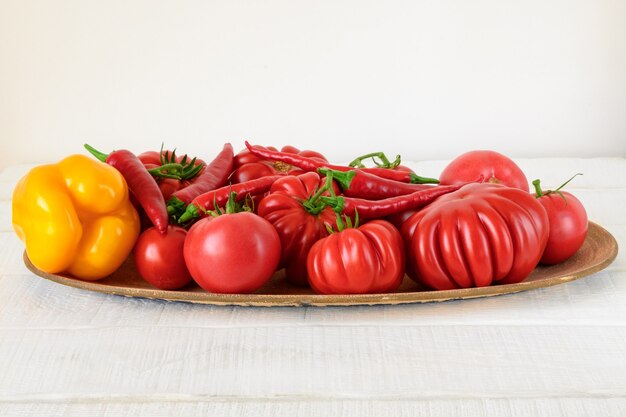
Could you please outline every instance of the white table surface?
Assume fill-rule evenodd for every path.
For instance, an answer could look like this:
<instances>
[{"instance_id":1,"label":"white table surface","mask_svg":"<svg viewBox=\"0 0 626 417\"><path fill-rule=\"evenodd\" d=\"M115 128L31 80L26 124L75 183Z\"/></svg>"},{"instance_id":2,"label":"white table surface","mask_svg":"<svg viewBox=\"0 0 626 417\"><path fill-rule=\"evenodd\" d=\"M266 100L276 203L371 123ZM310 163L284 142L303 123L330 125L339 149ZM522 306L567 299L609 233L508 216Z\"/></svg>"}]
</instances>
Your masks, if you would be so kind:
<instances>
[{"instance_id":1,"label":"white table surface","mask_svg":"<svg viewBox=\"0 0 626 417\"><path fill-rule=\"evenodd\" d=\"M275 308L219 307L127 298L83 291L48 282L29 272L22 263L23 246L12 231L10 197L16 181L30 166L11 166L0 172L0 416L46 415L83 416L192 416L196 415L337 416L626 416L626 256L622 252L608 268L584 279L554 287L492 298L397 306L317 308ZM626 248L626 158L597 158L593 159L530 159L517 161L531 179L539 177L546 186L557 186L576 172L583 172L567 188L585 204L590 218L612 232L621 246ZM421 175L438 176L444 161L411 164Z\"/></svg>"}]
</instances>

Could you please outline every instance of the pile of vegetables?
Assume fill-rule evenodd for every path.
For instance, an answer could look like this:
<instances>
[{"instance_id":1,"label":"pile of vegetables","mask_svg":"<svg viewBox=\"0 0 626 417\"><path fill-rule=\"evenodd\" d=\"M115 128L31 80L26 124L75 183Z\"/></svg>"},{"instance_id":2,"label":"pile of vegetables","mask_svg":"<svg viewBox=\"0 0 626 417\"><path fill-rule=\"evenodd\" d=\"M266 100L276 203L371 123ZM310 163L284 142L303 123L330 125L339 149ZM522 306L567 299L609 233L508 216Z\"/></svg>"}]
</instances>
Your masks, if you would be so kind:
<instances>
[{"instance_id":1,"label":"pile of vegetables","mask_svg":"<svg viewBox=\"0 0 626 417\"><path fill-rule=\"evenodd\" d=\"M250 293L259 290L281 268L291 283L325 294L387 293L397 290L406 274L426 289L443 290L522 282L538 264L557 264L570 258L581 248L587 234L587 214L577 198L560 187L553 191L542 191L539 180L533 181L534 193L529 193L529 184L523 171L509 158L494 151L472 151L456 157L436 178L423 177L402 165L399 155L392 162L382 153L365 154L345 166L330 163L321 153L285 146L281 150L245 143L246 147L236 155L228 142L210 162L162 149L137 155L125 149L105 154L85 145L94 158L76 154L56 163L36 167L20 180L13 193L13 225L34 265L45 272L69 274L84 280L99 280L111 274L131 255L141 277L158 289L179 290L194 281L206 291L218 293Z\"/></svg>"}]
</instances>

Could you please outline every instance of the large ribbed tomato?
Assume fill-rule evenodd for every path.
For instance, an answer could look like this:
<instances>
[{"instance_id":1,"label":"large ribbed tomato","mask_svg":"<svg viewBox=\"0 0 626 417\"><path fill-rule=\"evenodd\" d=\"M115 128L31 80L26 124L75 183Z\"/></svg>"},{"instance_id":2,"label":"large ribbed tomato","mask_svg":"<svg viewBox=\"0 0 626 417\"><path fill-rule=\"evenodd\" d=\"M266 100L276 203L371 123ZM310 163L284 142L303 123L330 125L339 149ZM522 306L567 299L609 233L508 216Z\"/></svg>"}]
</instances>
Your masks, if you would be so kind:
<instances>
[{"instance_id":1,"label":"large ribbed tomato","mask_svg":"<svg viewBox=\"0 0 626 417\"><path fill-rule=\"evenodd\" d=\"M548 217L544 208L530 193L496 184L472 183L441 197L422 210L414 214L406 220L401 230L407 252L407 273L413 280L430 288L440 290L487 286L493 283L507 284L520 282L529 275L538 263L546 246L549 232Z\"/></svg>"},{"instance_id":2,"label":"large ribbed tomato","mask_svg":"<svg viewBox=\"0 0 626 417\"><path fill-rule=\"evenodd\" d=\"M333 233L315 243L308 254L307 265L310 286L318 293L325 294L356 294L383 293L395 291L401 285L405 272L405 262L404 247L400 233L391 223L383 220L374 220L355 228L346 228L341 231Z\"/></svg>"},{"instance_id":3,"label":"large ribbed tomato","mask_svg":"<svg viewBox=\"0 0 626 417\"><path fill-rule=\"evenodd\" d=\"M299 285L308 285L306 265L306 259L311 246L318 240L328 235L326 225L334 226L336 217L334 211L329 207L319 210L314 207L308 207L305 203L324 183L316 172L310 172L296 176L286 176L275 181L271 187L269 195L262 199L258 208L258 214L270 222L277 231L281 241L281 265L285 268L288 279L293 283Z\"/></svg>"}]
</instances>

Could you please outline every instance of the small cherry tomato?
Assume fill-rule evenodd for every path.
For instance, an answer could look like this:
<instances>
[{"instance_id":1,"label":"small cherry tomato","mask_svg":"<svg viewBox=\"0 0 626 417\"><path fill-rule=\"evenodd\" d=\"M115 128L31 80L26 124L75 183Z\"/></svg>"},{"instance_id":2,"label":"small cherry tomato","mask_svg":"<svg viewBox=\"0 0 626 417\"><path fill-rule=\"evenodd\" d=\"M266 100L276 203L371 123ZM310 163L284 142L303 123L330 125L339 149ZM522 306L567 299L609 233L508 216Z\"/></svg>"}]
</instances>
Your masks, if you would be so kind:
<instances>
[{"instance_id":1,"label":"small cherry tomato","mask_svg":"<svg viewBox=\"0 0 626 417\"><path fill-rule=\"evenodd\" d=\"M183 248L187 231L181 227L169 225L165 234L160 233L154 226L146 230L139 236L134 248L134 259L137 270L142 278L155 287L166 290L173 290L181 288L191 282L191 276L186 266L183 255Z\"/></svg>"},{"instance_id":2,"label":"small cherry tomato","mask_svg":"<svg viewBox=\"0 0 626 417\"><path fill-rule=\"evenodd\" d=\"M185 261L194 280L205 290L214 293L251 293L262 287L273 275L279 263L281 252L280 240L276 231L268 221L257 215L247 212L225 214L215 217L209 216L195 223L189 231L184 246L184 255Z\"/></svg>"},{"instance_id":3,"label":"small cherry tomato","mask_svg":"<svg viewBox=\"0 0 626 417\"><path fill-rule=\"evenodd\" d=\"M476 150L462 154L449 163L442 172L439 179L441 185L449 185L465 183L477 181L480 176L484 177L484 182L491 183L498 183L510 187L520 189L527 192L529 191L529 187L527 179L525 175L518 165L509 158L497 152L488 150Z\"/></svg>"},{"instance_id":4,"label":"small cherry tomato","mask_svg":"<svg viewBox=\"0 0 626 417\"><path fill-rule=\"evenodd\" d=\"M550 231L547 244L540 262L544 264L558 264L570 258L580 249L586 237L588 229L588 219L586 211L582 203L571 193L560 190L568 181L554 191L541 191L540 180L534 180L533 184L536 191L535 196L547 211Z\"/></svg>"}]
</instances>

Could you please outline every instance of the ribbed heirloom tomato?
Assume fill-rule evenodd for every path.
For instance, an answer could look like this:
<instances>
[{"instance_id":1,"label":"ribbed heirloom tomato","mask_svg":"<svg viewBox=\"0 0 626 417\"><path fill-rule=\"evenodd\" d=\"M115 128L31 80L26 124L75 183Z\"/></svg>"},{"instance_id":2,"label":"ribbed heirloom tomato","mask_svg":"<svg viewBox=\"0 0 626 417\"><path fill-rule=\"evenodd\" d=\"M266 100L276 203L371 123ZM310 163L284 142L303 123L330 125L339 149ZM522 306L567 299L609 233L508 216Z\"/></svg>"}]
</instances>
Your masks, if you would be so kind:
<instances>
[{"instance_id":1,"label":"ribbed heirloom tomato","mask_svg":"<svg viewBox=\"0 0 626 417\"><path fill-rule=\"evenodd\" d=\"M335 213L331 208L317 205L311 199L315 197L316 192L322 190L324 184L317 173L309 172L296 176L286 176L275 181L272 186L268 195L261 200L258 209L258 213L272 224L280 236L282 249L281 264L285 269L287 278L296 285L308 285L306 261L309 250L316 241L328 235L326 225L331 226L335 224Z\"/></svg>"},{"instance_id":2,"label":"ribbed heirloom tomato","mask_svg":"<svg viewBox=\"0 0 626 417\"><path fill-rule=\"evenodd\" d=\"M439 198L428 206L407 219L401 229L407 252L407 274L415 281L429 288L440 290L487 286L496 283L506 284L519 282L528 276L539 262L547 242L549 230L548 217L544 208L530 193L496 184L472 183Z\"/></svg>"},{"instance_id":3,"label":"ribbed heirloom tomato","mask_svg":"<svg viewBox=\"0 0 626 417\"><path fill-rule=\"evenodd\" d=\"M403 243L399 231L390 223L383 220L373 220L357 228L346 228L316 242L310 250L307 260L307 265L310 286L317 292L323 294L354 294L383 293L395 291L400 285L403 279L405 271L405 259Z\"/></svg>"},{"instance_id":4,"label":"ribbed heirloom tomato","mask_svg":"<svg viewBox=\"0 0 626 417\"><path fill-rule=\"evenodd\" d=\"M204 290L216 293L250 293L256 291L268 281L275 271L280 259L280 240L276 231L268 221L248 211L203 218L192 226L187 235L184 246L184 259L193 278Z\"/></svg>"}]
</instances>

